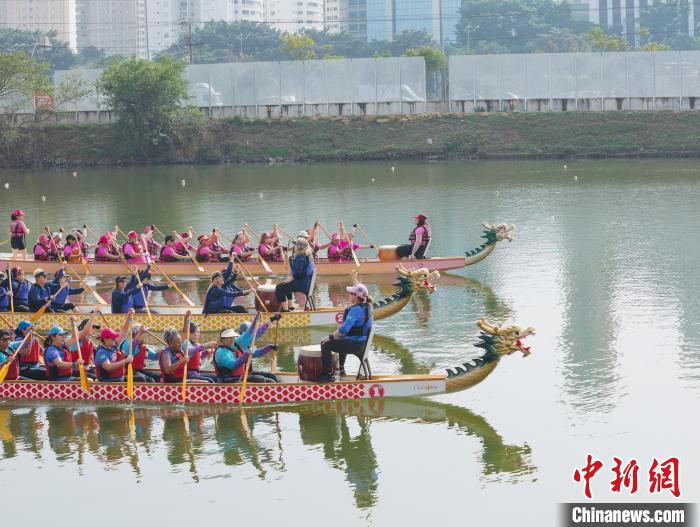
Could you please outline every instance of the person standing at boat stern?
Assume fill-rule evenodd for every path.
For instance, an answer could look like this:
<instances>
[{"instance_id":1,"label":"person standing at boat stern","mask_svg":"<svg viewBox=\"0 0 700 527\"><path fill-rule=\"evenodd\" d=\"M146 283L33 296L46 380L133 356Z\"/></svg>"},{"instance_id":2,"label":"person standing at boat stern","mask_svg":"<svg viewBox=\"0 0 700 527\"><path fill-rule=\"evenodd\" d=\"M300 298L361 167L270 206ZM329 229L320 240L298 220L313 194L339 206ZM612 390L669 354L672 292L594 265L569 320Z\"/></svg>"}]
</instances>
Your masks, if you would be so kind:
<instances>
[{"instance_id":1,"label":"person standing at boat stern","mask_svg":"<svg viewBox=\"0 0 700 527\"><path fill-rule=\"evenodd\" d=\"M347 355L351 354L360 358L364 352L368 337L371 331L373 323L373 300L369 295L367 287L359 282L354 285L346 287L346 291L351 295L352 305L344 311L342 324L337 330L321 341L321 347L323 367L323 374L317 382L333 382L335 378L332 368L332 352L338 353L341 376L345 374L344 366Z\"/></svg>"},{"instance_id":2,"label":"person standing at boat stern","mask_svg":"<svg viewBox=\"0 0 700 527\"><path fill-rule=\"evenodd\" d=\"M303 238L298 238L296 241L293 255L290 259L290 263L292 278L278 284L275 289L276 298L280 303L280 311L290 311L289 303L293 297L292 292L301 292L308 296L310 291L311 282L314 269L314 260L311 248L308 241Z\"/></svg>"},{"instance_id":3,"label":"person standing at boat stern","mask_svg":"<svg viewBox=\"0 0 700 527\"><path fill-rule=\"evenodd\" d=\"M396 250L398 258L420 259L424 259L432 236L431 227L427 222L427 217L422 214L418 214L415 218L416 226L409 236L409 244L399 245Z\"/></svg>"},{"instance_id":4,"label":"person standing at boat stern","mask_svg":"<svg viewBox=\"0 0 700 527\"><path fill-rule=\"evenodd\" d=\"M20 209L16 209L11 215L11 223L9 228L10 242L12 250L12 259L20 258L25 260L27 259L26 248L26 235L30 232L23 221L25 213Z\"/></svg>"}]
</instances>

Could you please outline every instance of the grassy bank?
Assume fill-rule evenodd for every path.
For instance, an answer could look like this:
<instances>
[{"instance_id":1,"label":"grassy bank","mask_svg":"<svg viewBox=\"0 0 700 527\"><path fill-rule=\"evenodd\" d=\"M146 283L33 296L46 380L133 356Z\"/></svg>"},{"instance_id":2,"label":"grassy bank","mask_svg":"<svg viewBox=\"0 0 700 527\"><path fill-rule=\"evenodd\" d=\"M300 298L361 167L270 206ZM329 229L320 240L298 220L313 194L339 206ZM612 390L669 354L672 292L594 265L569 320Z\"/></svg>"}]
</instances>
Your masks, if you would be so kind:
<instances>
[{"instance_id":1,"label":"grassy bank","mask_svg":"<svg viewBox=\"0 0 700 527\"><path fill-rule=\"evenodd\" d=\"M210 121L203 127L178 132L170 147L150 161L154 163L248 163L276 161L301 161L458 158L468 159L643 156L648 157L687 156L700 157L700 114L696 112L610 112L606 113L534 113L404 116L371 118L300 119L277 121L249 121L234 119ZM35 127L21 144L0 152L0 166L65 166L130 164L142 162L121 152L113 130L109 125L54 126Z\"/></svg>"}]
</instances>

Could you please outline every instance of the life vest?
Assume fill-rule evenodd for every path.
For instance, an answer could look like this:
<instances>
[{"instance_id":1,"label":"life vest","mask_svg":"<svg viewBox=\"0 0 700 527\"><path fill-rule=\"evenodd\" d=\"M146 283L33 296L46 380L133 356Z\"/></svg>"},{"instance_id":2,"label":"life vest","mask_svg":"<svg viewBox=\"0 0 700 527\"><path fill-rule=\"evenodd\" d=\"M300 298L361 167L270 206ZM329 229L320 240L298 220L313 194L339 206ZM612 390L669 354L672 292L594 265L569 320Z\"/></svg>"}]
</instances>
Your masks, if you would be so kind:
<instances>
[{"instance_id":1,"label":"life vest","mask_svg":"<svg viewBox=\"0 0 700 527\"><path fill-rule=\"evenodd\" d=\"M369 303L366 302L360 305L364 308L364 321L361 326L355 325L347 332L346 336L364 337L368 337L372 327L372 318L371 307ZM357 306L356 304L345 309L343 314L342 321L345 321L351 309Z\"/></svg>"},{"instance_id":2,"label":"life vest","mask_svg":"<svg viewBox=\"0 0 700 527\"><path fill-rule=\"evenodd\" d=\"M19 362L17 359L13 359L9 367L8 371L6 375L6 380L16 380L19 376ZM0 351L0 353L7 357L6 361L2 363L3 367L7 361L12 357L13 353L8 349L4 351Z\"/></svg>"},{"instance_id":3,"label":"life vest","mask_svg":"<svg viewBox=\"0 0 700 527\"><path fill-rule=\"evenodd\" d=\"M11 223L11 232L13 238L23 238L26 233L24 229L24 225L22 221L16 220Z\"/></svg>"},{"instance_id":4,"label":"life vest","mask_svg":"<svg viewBox=\"0 0 700 527\"><path fill-rule=\"evenodd\" d=\"M199 262L203 263L208 262L210 261L211 247L204 245L200 245L199 247L198 245L195 255L195 259ZM210 249L208 253L203 253L203 250L206 248Z\"/></svg>"},{"instance_id":5,"label":"life vest","mask_svg":"<svg viewBox=\"0 0 700 527\"><path fill-rule=\"evenodd\" d=\"M138 343L137 349L134 355L133 364L133 369L140 371L144 369L145 365L145 361L148 354L148 350L146 345L142 343Z\"/></svg>"},{"instance_id":6,"label":"life vest","mask_svg":"<svg viewBox=\"0 0 700 527\"><path fill-rule=\"evenodd\" d=\"M21 301L19 302L26 304L28 301L29 292L31 285L26 279L15 289L13 284L13 292L15 297Z\"/></svg>"},{"instance_id":7,"label":"life vest","mask_svg":"<svg viewBox=\"0 0 700 527\"><path fill-rule=\"evenodd\" d=\"M245 363L241 364L238 368L232 370L222 365L218 364L216 359L217 355L215 350L213 364L217 377L223 378L230 377L238 377L244 375L245 369ZM218 345L217 350L221 348L228 350L235 354L237 360L243 353L242 349L237 345L233 348L221 345Z\"/></svg>"},{"instance_id":8,"label":"life vest","mask_svg":"<svg viewBox=\"0 0 700 527\"><path fill-rule=\"evenodd\" d=\"M127 242L122 245L122 251L127 261L138 263L145 263L145 256L141 249L140 245L138 243L134 244L129 242ZM131 254L127 253L126 250L127 246L131 248Z\"/></svg>"},{"instance_id":9,"label":"life vest","mask_svg":"<svg viewBox=\"0 0 700 527\"><path fill-rule=\"evenodd\" d=\"M10 306L10 300L9 291L7 291L4 287L0 287L0 293L4 295L0 298L0 308L5 308L9 306Z\"/></svg>"},{"instance_id":10,"label":"life vest","mask_svg":"<svg viewBox=\"0 0 700 527\"><path fill-rule=\"evenodd\" d=\"M173 247L176 253L182 256L189 256L188 250L190 247L188 241L184 244L179 241L178 241L173 244Z\"/></svg>"},{"instance_id":11,"label":"life vest","mask_svg":"<svg viewBox=\"0 0 700 527\"><path fill-rule=\"evenodd\" d=\"M175 250L174 246L163 245L160 249L159 255L159 259L160 261L169 262L173 262L178 260L174 257L169 255L164 255L163 253L166 248L170 247L173 251L177 253L176 248Z\"/></svg>"},{"instance_id":12,"label":"life vest","mask_svg":"<svg viewBox=\"0 0 700 527\"><path fill-rule=\"evenodd\" d=\"M109 261L109 258L107 258L107 255L111 255L110 249L101 245L98 245L95 250L95 260L98 261Z\"/></svg>"},{"instance_id":13,"label":"life vest","mask_svg":"<svg viewBox=\"0 0 700 527\"><path fill-rule=\"evenodd\" d=\"M424 231L421 241L420 247L427 247L430 241L431 237L431 229L430 224L426 223L422 226ZM414 228L409 237L409 242L414 245L416 241L416 230L421 227Z\"/></svg>"},{"instance_id":14,"label":"life vest","mask_svg":"<svg viewBox=\"0 0 700 527\"><path fill-rule=\"evenodd\" d=\"M35 261L49 261L49 247L45 246L40 243L36 243L33 250L34 256ZM41 252L37 252L37 248L41 248Z\"/></svg>"},{"instance_id":15,"label":"life vest","mask_svg":"<svg viewBox=\"0 0 700 527\"><path fill-rule=\"evenodd\" d=\"M21 364L30 365L34 365L38 363L41 355L41 347L37 338L32 338L29 344L29 349L28 353L24 354L20 351L19 359ZM15 341L20 343L23 338L24 337L16 337Z\"/></svg>"},{"instance_id":16,"label":"life vest","mask_svg":"<svg viewBox=\"0 0 700 527\"><path fill-rule=\"evenodd\" d=\"M88 338L86 338L81 341L80 346L80 357L84 361L86 365L91 363L95 349L94 343ZM78 349L71 349L71 358L73 362L78 361Z\"/></svg>"},{"instance_id":17,"label":"life vest","mask_svg":"<svg viewBox=\"0 0 700 527\"><path fill-rule=\"evenodd\" d=\"M48 380L56 380L60 378L69 377L72 375L73 371L72 365L59 367L52 364L45 360L45 367L46 375ZM61 360L65 362L71 362L71 354L69 350L64 347L60 349L55 346L51 345L45 350L45 356L51 348L59 350Z\"/></svg>"},{"instance_id":18,"label":"life vest","mask_svg":"<svg viewBox=\"0 0 700 527\"><path fill-rule=\"evenodd\" d=\"M95 372L99 380L100 379L119 379L124 377L126 368L124 364L110 371L101 368L95 359ZM121 361L125 358L123 353L117 349L112 350L99 346L95 352L96 359L100 351L104 350L111 354L110 362L113 363Z\"/></svg>"},{"instance_id":19,"label":"life vest","mask_svg":"<svg viewBox=\"0 0 700 527\"><path fill-rule=\"evenodd\" d=\"M239 245L233 244L229 253L232 259L234 254L237 259L244 262L249 260L250 254L243 255L242 253L247 252L251 252L252 248L246 245Z\"/></svg>"},{"instance_id":20,"label":"life vest","mask_svg":"<svg viewBox=\"0 0 700 527\"><path fill-rule=\"evenodd\" d=\"M47 252L47 259L53 261L58 259L58 252L62 250L61 245L57 244L52 240L51 240L48 245Z\"/></svg>"},{"instance_id":21,"label":"life vest","mask_svg":"<svg viewBox=\"0 0 700 527\"><path fill-rule=\"evenodd\" d=\"M71 252L64 258L70 263L77 263L81 262L82 258L82 254L81 249L79 245L72 246ZM65 246L64 248L64 254L65 256ZM71 246L66 246L67 248Z\"/></svg>"},{"instance_id":22,"label":"life vest","mask_svg":"<svg viewBox=\"0 0 700 527\"><path fill-rule=\"evenodd\" d=\"M79 242L81 253L82 251L82 254L86 259L89 255L89 249L88 244L84 241L82 240Z\"/></svg>"},{"instance_id":23,"label":"life vest","mask_svg":"<svg viewBox=\"0 0 700 527\"><path fill-rule=\"evenodd\" d=\"M188 370L196 371L200 371L201 357L201 353L200 352L196 353L193 353L191 357L189 358L188 363ZM190 349L196 346L190 342Z\"/></svg>"},{"instance_id":24,"label":"life vest","mask_svg":"<svg viewBox=\"0 0 700 527\"><path fill-rule=\"evenodd\" d=\"M172 365L183 357L184 353L176 353L168 348L163 348L158 353L158 361L161 374L161 382L177 382L182 380L184 373L184 364L181 365L175 370L171 374L167 374L163 365L163 357L167 351L170 355Z\"/></svg>"}]
</instances>

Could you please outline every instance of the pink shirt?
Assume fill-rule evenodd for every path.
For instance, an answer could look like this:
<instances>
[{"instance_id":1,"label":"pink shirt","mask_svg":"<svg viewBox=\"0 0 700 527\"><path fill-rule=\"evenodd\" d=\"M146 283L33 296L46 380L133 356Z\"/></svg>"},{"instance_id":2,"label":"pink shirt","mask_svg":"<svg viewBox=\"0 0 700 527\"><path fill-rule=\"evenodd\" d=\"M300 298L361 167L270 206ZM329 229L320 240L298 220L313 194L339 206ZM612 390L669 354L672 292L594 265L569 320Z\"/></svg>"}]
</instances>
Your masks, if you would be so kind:
<instances>
[{"instance_id":1,"label":"pink shirt","mask_svg":"<svg viewBox=\"0 0 700 527\"><path fill-rule=\"evenodd\" d=\"M132 244L129 243L124 246L124 254L128 262L137 263L145 263L146 261L145 257L141 252L137 252L134 248Z\"/></svg>"},{"instance_id":2,"label":"pink shirt","mask_svg":"<svg viewBox=\"0 0 700 527\"><path fill-rule=\"evenodd\" d=\"M160 259L163 261L174 261L176 260L175 255L175 251L173 246L166 245L162 249L160 253Z\"/></svg>"},{"instance_id":3,"label":"pink shirt","mask_svg":"<svg viewBox=\"0 0 700 527\"><path fill-rule=\"evenodd\" d=\"M101 245L98 245L95 250L95 259L98 260L106 260L110 259L108 257L110 254L107 248Z\"/></svg>"}]
</instances>

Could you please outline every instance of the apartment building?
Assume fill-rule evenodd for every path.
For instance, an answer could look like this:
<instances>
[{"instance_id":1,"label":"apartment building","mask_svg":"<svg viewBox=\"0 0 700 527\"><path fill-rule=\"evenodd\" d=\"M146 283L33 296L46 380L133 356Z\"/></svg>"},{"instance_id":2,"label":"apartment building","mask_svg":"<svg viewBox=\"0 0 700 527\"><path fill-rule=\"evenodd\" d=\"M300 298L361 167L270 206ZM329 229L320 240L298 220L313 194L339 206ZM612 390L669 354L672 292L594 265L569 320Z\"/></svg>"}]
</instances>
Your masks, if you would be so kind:
<instances>
[{"instance_id":1,"label":"apartment building","mask_svg":"<svg viewBox=\"0 0 700 527\"><path fill-rule=\"evenodd\" d=\"M3 26L32 31L56 31L58 39L68 42L71 48L75 50L77 45L76 36L75 0L0 0L0 22Z\"/></svg>"}]
</instances>

